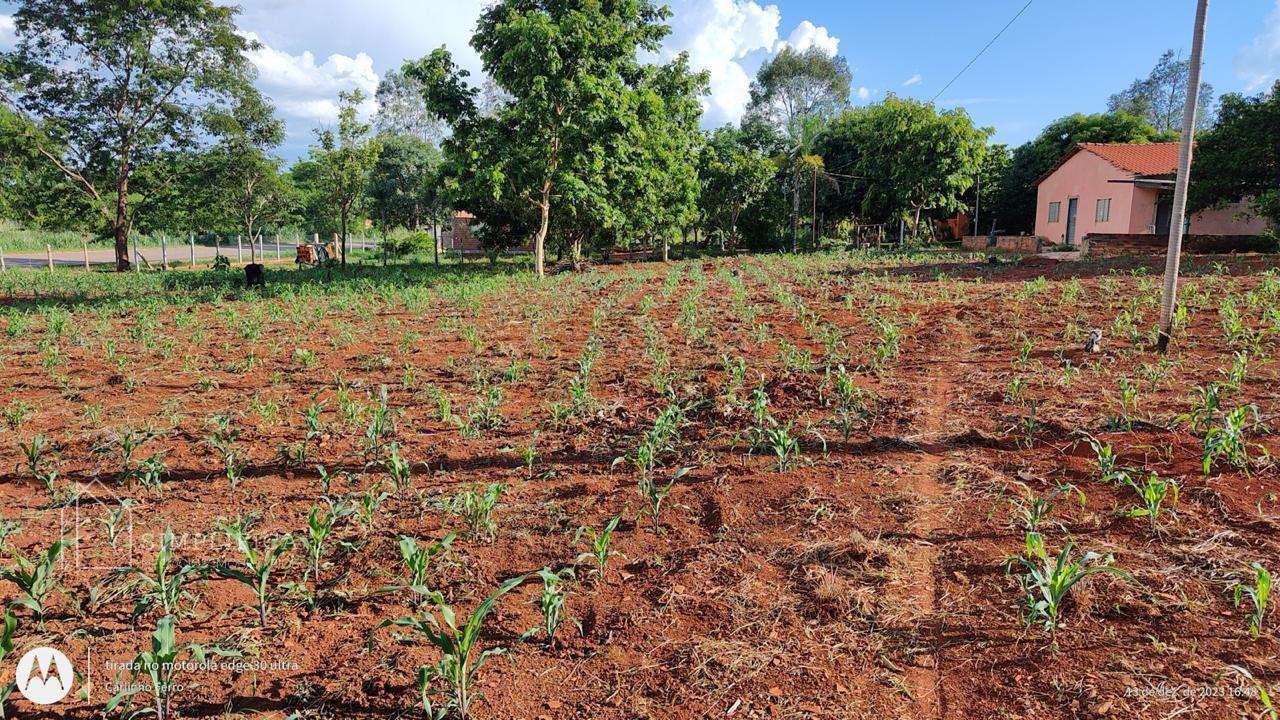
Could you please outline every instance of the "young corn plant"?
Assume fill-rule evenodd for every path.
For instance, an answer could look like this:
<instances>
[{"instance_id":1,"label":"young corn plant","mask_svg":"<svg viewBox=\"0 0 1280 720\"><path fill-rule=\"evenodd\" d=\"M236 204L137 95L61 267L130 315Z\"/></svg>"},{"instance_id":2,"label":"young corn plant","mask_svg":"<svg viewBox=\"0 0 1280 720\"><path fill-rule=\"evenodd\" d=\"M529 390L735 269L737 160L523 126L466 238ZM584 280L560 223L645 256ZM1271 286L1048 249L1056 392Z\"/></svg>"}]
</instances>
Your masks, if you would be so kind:
<instances>
[{"instance_id":1,"label":"young corn plant","mask_svg":"<svg viewBox=\"0 0 1280 720\"><path fill-rule=\"evenodd\" d=\"M49 595L59 587L56 570L59 561L64 551L70 547L69 543L61 538L53 542L47 550L30 558L18 553L16 549L10 548L10 552L15 564L0 571L0 580L5 580L14 584L22 594L11 602L12 606L29 608L35 615L42 630L48 606Z\"/></svg>"},{"instance_id":2,"label":"young corn plant","mask_svg":"<svg viewBox=\"0 0 1280 720\"><path fill-rule=\"evenodd\" d=\"M1074 586L1091 575L1105 572L1132 580L1132 575L1112 565L1114 561L1113 556L1090 552L1075 558L1075 543L1068 540L1055 559L1046 550L1040 533L1026 533L1026 553L1018 558L1026 572L1017 578L1026 600L1028 625L1039 621L1048 632L1054 632L1063 625L1062 613L1066 599Z\"/></svg>"},{"instance_id":3,"label":"young corn plant","mask_svg":"<svg viewBox=\"0 0 1280 720\"><path fill-rule=\"evenodd\" d=\"M14 651L13 637L17 626L17 617L6 607L0 617L0 664L5 663L6 658ZM9 697L16 688L16 683L12 682L0 687L0 720L7 718L5 708Z\"/></svg>"},{"instance_id":4,"label":"young corn plant","mask_svg":"<svg viewBox=\"0 0 1280 720\"><path fill-rule=\"evenodd\" d=\"M377 516L383 502L391 496L388 492L380 492L380 486L376 486L355 495L354 502L355 514L357 521L366 535L372 533L375 527Z\"/></svg>"},{"instance_id":5,"label":"young corn plant","mask_svg":"<svg viewBox=\"0 0 1280 720\"><path fill-rule=\"evenodd\" d=\"M1186 413L1175 419L1176 424L1188 423L1193 433L1208 432L1217 416L1221 412L1222 392L1223 387L1216 383L1210 383L1206 385L1193 388L1192 392L1195 399L1191 409Z\"/></svg>"},{"instance_id":6,"label":"young corn plant","mask_svg":"<svg viewBox=\"0 0 1280 720\"><path fill-rule=\"evenodd\" d=\"M399 548L405 567L405 583L400 585L382 587L378 592L392 592L408 589L413 595L413 607L418 607L433 593L428 585L433 559L449 552L456 537L456 533L449 533L440 541L420 545L414 537L403 535L399 537Z\"/></svg>"},{"instance_id":7,"label":"young corn plant","mask_svg":"<svg viewBox=\"0 0 1280 720\"><path fill-rule=\"evenodd\" d=\"M182 603L192 600L192 596L184 587L186 582L200 574L200 568L191 564L183 564L175 569L175 559L173 548L175 538L171 529L165 529L151 572L135 567L124 568L122 572L132 579L132 585L138 598L131 617L135 620L154 608L159 608L163 616L179 616L183 613Z\"/></svg>"},{"instance_id":8,"label":"young corn plant","mask_svg":"<svg viewBox=\"0 0 1280 720\"><path fill-rule=\"evenodd\" d=\"M1263 630L1263 622L1268 609L1269 600L1272 584L1272 574L1260 563L1255 561L1247 569L1253 576L1252 584L1238 583L1233 587L1234 602L1236 607L1241 607L1243 601L1248 600L1251 607L1250 611L1246 616L1250 624L1250 633L1257 638Z\"/></svg>"},{"instance_id":9,"label":"young corn plant","mask_svg":"<svg viewBox=\"0 0 1280 720\"><path fill-rule=\"evenodd\" d=\"M543 580L542 592L536 601L542 613L543 621L541 626L527 631L521 638L525 639L541 632L550 646L556 643L556 633L566 619L582 629L580 623L574 618L568 616L565 607L569 594L568 585L576 580L573 567L567 567L557 573L548 568L537 571L537 575Z\"/></svg>"},{"instance_id":10,"label":"young corn plant","mask_svg":"<svg viewBox=\"0 0 1280 720\"><path fill-rule=\"evenodd\" d=\"M217 454L233 494L242 478L246 464L240 458L236 443L240 438L240 430L231 426L231 417L227 415L217 415L212 420L212 431L205 437L205 441Z\"/></svg>"},{"instance_id":11,"label":"young corn plant","mask_svg":"<svg viewBox=\"0 0 1280 720\"><path fill-rule=\"evenodd\" d=\"M104 715L108 715L125 703L125 718L132 718L153 714L157 720L170 720L178 715L173 707L176 695L184 686L177 681L179 671L192 664L201 666L210 654L225 657L237 657L241 654L235 650L192 643L177 645L174 616L166 615L159 620L152 636L151 650L139 653L129 665L133 682L125 682L118 676L116 686L124 688L108 701L104 709ZM134 710L133 697L144 694L150 696L149 707Z\"/></svg>"},{"instance_id":12,"label":"young corn plant","mask_svg":"<svg viewBox=\"0 0 1280 720\"><path fill-rule=\"evenodd\" d=\"M444 602L443 595L434 591L431 596L437 611L425 611L419 615L384 621L374 630L389 626L407 628L424 637L442 652L442 659L435 665L425 665L419 668L418 684L422 706L429 719L440 720L452 715L461 720L469 720L476 700L482 697L475 689L478 672L489 659L507 652L503 647L480 648L480 635L484 621L492 611L497 600L524 582L528 576L518 576L507 581L481 603L460 626L454 610ZM437 708L431 698L442 696L445 702Z\"/></svg>"},{"instance_id":13,"label":"young corn plant","mask_svg":"<svg viewBox=\"0 0 1280 720\"><path fill-rule=\"evenodd\" d=\"M585 536L588 541L588 551L580 554L575 560L575 564L590 560L595 564L597 577L603 579L610 558L622 555L611 549L612 538L621 519L621 513L610 519L600 530L586 526L580 527L575 535L575 544L580 543Z\"/></svg>"},{"instance_id":14,"label":"young corn plant","mask_svg":"<svg viewBox=\"0 0 1280 720\"><path fill-rule=\"evenodd\" d=\"M398 442L393 442L388 445L388 452L382 463L392 481L398 496L403 499L412 489L412 464L401 456Z\"/></svg>"},{"instance_id":15,"label":"young corn plant","mask_svg":"<svg viewBox=\"0 0 1280 720\"><path fill-rule=\"evenodd\" d=\"M295 538L288 534L278 535L267 541L261 549L254 546L243 521L235 521L220 528L235 545L244 559L240 563L221 563L215 566L216 573L239 582L254 590L260 626L265 629L267 625L270 601L275 593L275 587L272 583L271 574L280 560L292 547Z\"/></svg>"},{"instance_id":16,"label":"young corn plant","mask_svg":"<svg viewBox=\"0 0 1280 720\"><path fill-rule=\"evenodd\" d=\"M42 433L34 436L30 443L19 443L19 448L25 462L27 472L42 484L49 495L51 505L57 505L61 496L55 484L59 475L54 456L54 448Z\"/></svg>"},{"instance_id":17,"label":"young corn plant","mask_svg":"<svg viewBox=\"0 0 1280 720\"><path fill-rule=\"evenodd\" d=\"M1261 421L1257 405L1246 405L1222 414L1221 425L1209 429L1204 438L1202 458L1202 468L1206 476L1210 474L1214 465L1220 461L1224 461L1248 474L1251 462L1249 451L1250 444L1246 437L1246 432L1261 425ZM1253 423L1249 422L1250 413L1253 417Z\"/></svg>"},{"instance_id":18,"label":"young corn plant","mask_svg":"<svg viewBox=\"0 0 1280 720\"><path fill-rule=\"evenodd\" d=\"M1152 533L1158 536L1165 531L1160 520L1167 515L1176 521L1177 514L1173 506L1177 504L1179 496L1179 487L1176 481L1169 479L1163 479L1153 472L1147 473L1142 483L1134 479L1130 472L1119 472L1116 476L1121 482L1131 488L1137 495L1140 503L1138 507L1126 510L1122 514L1129 517L1144 517L1148 519Z\"/></svg>"},{"instance_id":19,"label":"young corn plant","mask_svg":"<svg viewBox=\"0 0 1280 720\"><path fill-rule=\"evenodd\" d=\"M642 499L646 504L646 509L651 519L655 533L660 529L659 516L663 503L672 490L676 482L690 471L690 467L682 467L671 477L670 481L663 485L656 481L652 474L646 473L641 475L638 482L638 489Z\"/></svg>"},{"instance_id":20,"label":"young corn plant","mask_svg":"<svg viewBox=\"0 0 1280 720\"><path fill-rule=\"evenodd\" d=\"M454 498L450 508L451 512L462 519L467 528L467 538L472 539L481 539L487 543L492 543L496 538L497 526L493 517L493 513L502 494L507 486L501 483L493 483L481 490L478 486L462 492Z\"/></svg>"},{"instance_id":21,"label":"young corn plant","mask_svg":"<svg viewBox=\"0 0 1280 720\"><path fill-rule=\"evenodd\" d=\"M300 538L299 542L307 559L308 565L304 581L310 579L319 587L329 539L341 520L354 512L345 502L337 502L327 501L327 507L314 506L309 510L307 518L307 533Z\"/></svg>"},{"instance_id":22,"label":"young corn plant","mask_svg":"<svg viewBox=\"0 0 1280 720\"><path fill-rule=\"evenodd\" d=\"M1056 505L1054 501L1059 495L1068 494L1076 494L1082 509L1086 506L1086 498L1085 493L1072 484L1064 484L1057 487L1045 495L1039 495L1030 487L1022 483L1017 483L1023 488L1023 498L1009 501L1017 513L1023 528L1027 533L1034 533L1038 534L1041 526L1047 519Z\"/></svg>"},{"instance_id":23,"label":"young corn plant","mask_svg":"<svg viewBox=\"0 0 1280 720\"><path fill-rule=\"evenodd\" d=\"M385 450L386 440L392 433L394 429L394 411L390 408L387 387L382 384L375 399L375 403L369 414L369 421L365 429L364 448L367 459L371 462L379 462L382 458Z\"/></svg>"},{"instance_id":24,"label":"young corn plant","mask_svg":"<svg viewBox=\"0 0 1280 720\"><path fill-rule=\"evenodd\" d=\"M1086 433L1081 433L1095 454L1098 477L1098 482L1107 483L1117 478L1117 458L1113 446L1109 443L1103 443L1093 436Z\"/></svg>"}]
</instances>

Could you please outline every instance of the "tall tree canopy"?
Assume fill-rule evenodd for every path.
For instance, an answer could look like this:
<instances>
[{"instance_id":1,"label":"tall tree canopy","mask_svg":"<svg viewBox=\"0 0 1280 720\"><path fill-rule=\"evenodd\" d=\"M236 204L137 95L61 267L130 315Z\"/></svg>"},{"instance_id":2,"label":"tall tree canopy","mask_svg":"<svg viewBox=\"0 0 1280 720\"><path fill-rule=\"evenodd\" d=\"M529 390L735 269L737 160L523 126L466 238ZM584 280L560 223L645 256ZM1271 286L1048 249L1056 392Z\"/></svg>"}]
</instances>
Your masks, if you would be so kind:
<instances>
[{"instance_id":1,"label":"tall tree canopy","mask_svg":"<svg viewBox=\"0 0 1280 720\"><path fill-rule=\"evenodd\" d=\"M251 44L235 30L235 9L206 0L167 0L163 2L122 2L118 0L21 0L14 17L18 46L0 59L14 92L4 94L3 102L27 115L42 131L28 136L45 159L52 163L90 199L114 239L118 270L129 269L128 238L133 220L130 205L132 174L167 151L196 142L202 113L208 106L251 92L252 67L243 53Z\"/></svg>"},{"instance_id":2,"label":"tall tree canopy","mask_svg":"<svg viewBox=\"0 0 1280 720\"><path fill-rule=\"evenodd\" d=\"M1280 229L1280 80L1269 92L1249 97L1230 93L1223 97L1215 127L1200 136L1194 156L1188 207L1193 211L1245 201L1249 202L1253 211L1268 219L1273 229Z\"/></svg>"},{"instance_id":3,"label":"tall tree canopy","mask_svg":"<svg viewBox=\"0 0 1280 720\"><path fill-rule=\"evenodd\" d=\"M444 143L449 183L457 205L476 214L485 227L491 244L497 234L511 242L532 234L537 274L544 274L546 242L555 220L565 233L581 235L616 228L624 214L611 200L619 192L602 181L608 173L618 173L605 165L633 155L629 140L645 101L637 97L653 79L637 59L638 51L656 52L669 29L663 22L670 13L647 0L500 0L483 11L471 44L480 54L485 72L502 92L493 94L491 112L482 112L477 102L479 91L467 83L467 73L456 66L445 48L406 66L405 73L423 84L427 107L451 125L452 134Z\"/></svg>"},{"instance_id":4,"label":"tall tree canopy","mask_svg":"<svg viewBox=\"0 0 1280 720\"><path fill-rule=\"evenodd\" d=\"M817 141L817 151L825 160L826 167L848 177L842 180L839 194L829 194L828 211L832 217L854 216L882 221L892 218L910 218L917 230L924 209L952 211L967 207L963 196L972 186L985 154L989 130L976 127L963 108L938 112L933 104L890 95L883 102L845 112L832 121Z\"/></svg>"},{"instance_id":5,"label":"tall tree canopy","mask_svg":"<svg viewBox=\"0 0 1280 720\"><path fill-rule=\"evenodd\" d=\"M762 65L750 89L750 100L747 110L748 117L759 118L783 129L790 135L796 135L795 123L812 115L830 116L842 110L849 104L851 72L844 57L829 55L819 48L812 47L801 52L786 46L782 51Z\"/></svg>"},{"instance_id":6,"label":"tall tree canopy","mask_svg":"<svg viewBox=\"0 0 1280 720\"><path fill-rule=\"evenodd\" d=\"M348 237L359 203L365 198L371 172L381 152L382 146L378 139L370 136L371 126L359 119L358 108L365 98L359 89L352 92L341 92L338 128L327 128L316 131L318 143L311 148L311 158L316 164L316 187L331 215L335 213L341 238L340 249L342 267L346 267Z\"/></svg>"},{"instance_id":7,"label":"tall tree canopy","mask_svg":"<svg viewBox=\"0 0 1280 720\"><path fill-rule=\"evenodd\" d=\"M272 104L254 93L241 99L230 112L212 112L206 123L220 141L199 159L204 190L203 194L209 210L214 214L218 226L226 224L239 227L254 248L253 241L263 224L278 223L289 217L295 203L294 191L286 176L281 173L282 160L269 154L285 140L284 124L276 118Z\"/></svg>"},{"instance_id":8,"label":"tall tree canopy","mask_svg":"<svg viewBox=\"0 0 1280 720\"><path fill-rule=\"evenodd\" d=\"M437 170L441 160L440 152L433 144L417 135L384 135L380 136L382 150L372 170L368 191L370 204L368 211L384 232L397 227L416 231L435 219L436 200L439 189Z\"/></svg>"},{"instance_id":9,"label":"tall tree canopy","mask_svg":"<svg viewBox=\"0 0 1280 720\"><path fill-rule=\"evenodd\" d=\"M376 96L378 110L373 123L378 134L383 136L404 135L412 136L437 144L445 132L443 123L427 109L424 103L422 83L398 70L389 70L377 87Z\"/></svg>"},{"instance_id":10,"label":"tall tree canopy","mask_svg":"<svg viewBox=\"0 0 1280 720\"><path fill-rule=\"evenodd\" d=\"M714 131L703 148L699 163L699 176L702 184L701 209L705 222L723 246L736 247L741 237L740 222L744 213L761 200L772 185L778 169L775 162L758 149L750 147L745 132L726 125Z\"/></svg>"},{"instance_id":11,"label":"tall tree canopy","mask_svg":"<svg viewBox=\"0 0 1280 720\"><path fill-rule=\"evenodd\" d=\"M1070 149L1080 142L1114 143L1142 143L1175 139L1173 135L1158 132L1142 118L1124 113L1101 113L1088 115L1078 113L1053 121L1034 139L1020 146L1014 150L990 209L1000 230L1007 232L1033 232L1035 223L1036 192L1032 185L1039 177L1050 169Z\"/></svg>"},{"instance_id":12,"label":"tall tree canopy","mask_svg":"<svg viewBox=\"0 0 1280 720\"><path fill-rule=\"evenodd\" d=\"M1163 54L1147 78L1137 79L1126 89L1111 96L1106 104L1110 113L1124 113L1142 118L1160 133L1180 133L1182 129L1183 115L1187 95L1190 67L1189 61L1180 57L1171 49ZM1201 82L1199 93L1199 111L1197 117L1198 130L1208 127L1213 123L1213 88L1208 82Z\"/></svg>"}]
</instances>

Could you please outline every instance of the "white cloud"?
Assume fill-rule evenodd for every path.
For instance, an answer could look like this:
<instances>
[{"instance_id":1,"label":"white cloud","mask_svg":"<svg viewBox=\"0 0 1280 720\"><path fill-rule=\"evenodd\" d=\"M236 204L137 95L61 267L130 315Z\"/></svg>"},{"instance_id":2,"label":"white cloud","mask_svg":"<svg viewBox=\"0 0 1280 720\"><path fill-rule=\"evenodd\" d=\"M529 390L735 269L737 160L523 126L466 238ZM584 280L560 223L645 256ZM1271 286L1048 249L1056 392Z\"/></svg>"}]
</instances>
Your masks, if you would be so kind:
<instances>
[{"instance_id":1,"label":"white cloud","mask_svg":"<svg viewBox=\"0 0 1280 720\"><path fill-rule=\"evenodd\" d=\"M855 89L853 93L856 98L861 101L867 101L877 92L870 88L864 86L860 86Z\"/></svg>"},{"instance_id":2,"label":"white cloud","mask_svg":"<svg viewBox=\"0 0 1280 720\"><path fill-rule=\"evenodd\" d=\"M4 14L0 14L0 49L6 49L11 48L15 45L16 39L16 31L14 19L11 15Z\"/></svg>"},{"instance_id":3,"label":"white cloud","mask_svg":"<svg viewBox=\"0 0 1280 720\"><path fill-rule=\"evenodd\" d=\"M785 47L790 47L801 53L815 46L831 57L838 54L839 39L832 36L825 27L816 26L808 20L804 20L793 30L786 41L780 42L775 46L775 52L779 52Z\"/></svg>"},{"instance_id":4,"label":"white cloud","mask_svg":"<svg viewBox=\"0 0 1280 720\"><path fill-rule=\"evenodd\" d=\"M379 82L379 75L374 69L372 57L362 52L352 57L335 53L319 63L310 50L295 55L275 49L265 43L246 54L258 71L258 87L271 98L290 127L290 133L295 137L310 127L335 123L339 113L338 92L360 90L367 97L360 109L362 115L369 116L377 109L373 97ZM248 38L262 42L255 33L244 33Z\"/></svg>"},{"instance_id":5,"label":"white cloud","mask_svg":"<svg viewBox=\"0 0 1280 720\"><path fill-rule=\"evenodd\" d=\"M664 42L662 57L669 58L681 52L688 52L691 66L697 70L707 70L710 76L710 96L704 99L704 122L713 125L735 122L741 118L749 101L750 85L755 72L764 60L788 46L801 50L815 46L832 55L837 52L839 41L824 28L807 21L800 23L785 41L780 39L781 12L776 5L762 5L752 0L673 0L668 3L674 13L671 19L672 33Z\"/></svg>"},{"instance_id":6,"label":"white cloud","mask_svg":"<svg viewBox=\"0 0 1280 720\"><path fill-rule=\"evenodd\" d=\"M1235 64L1237 74L1245 81L1247 90L1253 91L1268 85L1280 78L1280 0L1277 0L1276 7L1265 19L1263 29L1250 45L1243 48L1237 56Z\"/></svg>"},{"instance_id":7,"label":"white cloud","mask_svg":"<svg viewBox=\"0 0 1280 720\"><path fill-rule=\"evenodd\" d=\"M920 73L915 73L902 84L906 87L912 86L918 84L922 82L922 77Z\"/></svg>"},{"instance_id":8,"label":"white cloud","mask_svg":"<svg viewBox=\"0 0 1280 720\"><path fill-rule=\"evenodd\" d=\"M471 72L473 81L481 81L481 62L469 43L478 17L491 0L381 0L353 3L348 0L240 0L244 10L237 25L257 36L266 47L253 57L261 75L259 87L275 101L290 128L289 154L304 150L316 125L332 122L337 113L337 90L358 87L370 94L376 89L378 77L408 60L421 57L446 44L458 64ZM759 0L666 0L673 11L671 32L657 58L668 59L683 51L689 52L691 66L710 73L711 95L703 100L707 125L739 121L748 102L751 80L761 63L785 45L802 49L816 46L833 55L841 42L826 29L805 20L784 39L780 34L782 15L778 6Z\"/></svg>"}]
</instances>

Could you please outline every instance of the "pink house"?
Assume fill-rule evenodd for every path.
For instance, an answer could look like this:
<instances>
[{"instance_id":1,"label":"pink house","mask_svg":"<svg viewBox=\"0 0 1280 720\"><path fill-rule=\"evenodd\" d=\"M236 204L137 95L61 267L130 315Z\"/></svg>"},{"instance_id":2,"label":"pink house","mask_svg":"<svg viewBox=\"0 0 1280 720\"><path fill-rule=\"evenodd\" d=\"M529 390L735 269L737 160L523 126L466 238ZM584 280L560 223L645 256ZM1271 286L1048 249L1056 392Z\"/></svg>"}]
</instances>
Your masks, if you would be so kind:
<instances>
[{"instance_id":1,"label":"pink house","mask_svg":"<svg viewBox=\"0 0 1280 720\"><path fill-rule=\"evenodd\" d=\"M1124 144L1080 143L1069 151L1047 172L1036 181L1037 201L1036 234L1056 244L1077 245L1086 234L1167 234L1179 148L1178 143ZM1257 235L1267 228L1266 221L1250 214L1244 202L1222 209L1205 211L1190 218L1189 232L1197 234Z\"/></svg>"}]
</instances>

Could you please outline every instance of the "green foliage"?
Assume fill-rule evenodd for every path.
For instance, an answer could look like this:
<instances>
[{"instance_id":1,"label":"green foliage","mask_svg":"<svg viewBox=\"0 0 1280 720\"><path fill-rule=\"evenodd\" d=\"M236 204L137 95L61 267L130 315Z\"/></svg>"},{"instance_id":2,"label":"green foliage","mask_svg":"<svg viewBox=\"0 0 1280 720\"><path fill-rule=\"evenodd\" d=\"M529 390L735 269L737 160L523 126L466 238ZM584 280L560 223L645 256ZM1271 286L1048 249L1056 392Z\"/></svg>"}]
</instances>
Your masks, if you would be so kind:
<instances>
[{"instance_id":1,"label":"green foliage","mask_svg":"<svg viewBox=\"0 0 1280 720\"><path fill-rule=\"evenodd\" d=\"M1168 49L1161 57L1147 78L1135 80L1127 89L1111 96L1106 106L1109 112L1125 114L1142 118L1159 133L1181 133L1184 108L1186 102L1190 62ZM1213 123L1213 89L1209 83L1201 82L1198 95L1197 130L1204 130Z\"/></svg>"},{"instance_id":2,"label":"green foliage","mask_svg":"<svg viewBox=\"0 0 1280 720\"><path fill-rule=\"evenodd\" d=\"M450 507L451 512L462 519L467 527L467 536L471 539L481 539L491 544L496 537L497 526L492 514L507 485L500 483L492 483L482 490L478 486L459 493L453 500Z\"/></svg>"},{"instance_id":3,"label":"green foliage","mask_svg":"<svg viewBox=\"0 0 1280 720\"><path fill-rule=\"evenodd\" d=\"M6 659L14 650L13 638L17 625L17 618L6 606L0 619L0 663L4 663ZM0 687L0 720L6 717L5 708L8 698L16 687L15 683L11 682L6 685Z\"/></svg>"},{"instance_id":4,"label":"green foliage","mask_svg":"<svg viewBox=\"0 0 1280 720\"><path fill-rule=\"evenodd\" d=\"M682 467L674 473L668 482L664 485L655 480L651 473L642 473L638 481L638 489L642 499L646 505L646 509L653 523L656 532L659 528L659 515L664 501L673 489L675 482L688 473L692 469L688 467Z\"/></svg>"},{"instance_id":5,"label":"green foliage","mask_svg":"<svg viewBox=\"0 0 1280 720\"><path fill-rule=\"evenodd\" d=\"M1205 435L1202 457L1203 472L1206 476L1210 474L1215 463L1223 459L1232 466L1248 473L1251 461L1249 452L1251 443L1247 440L1246 433L1261 424L1258 408L1253 405L1246 405L1222 414L1220 426L1211 427ZM1250 413L1253 417L1253 423L1249 422Z\"/></svg>"},{"instance_id":6,"label":"green foliage","mask_svg":"<svg viewBox=\"0 0 1280 720\"><path fill-rule=\"evenodd\" d=\"M355 218L355 212L368 187L370 173L374 167L382 150L382 144L378 139L369 137L370 126L359 119L357 111L365 96L359 89L349 92L339 92L339 119L337 128L317 130L317 144L312 147L309 159L314 165L314 180L310 187L331 213L336 210L337 229L342 237L339 250L342 266L346 268L348 235Z\"/></svg>"},{"instance_id":7,"label":"green foliage","mask_svg":"<svg viewBox=\"0 0 1280 720\"><path fill-rule=\"evenodd\" d=\"M1188 210L1192 212L1208 208L1224 206L1239 201L1248 201L1251 211L1268 220L1273 228L1280 227L1280 150L1273 141L1280 133L1280 81L1268 92L1250 97L1234 94L1223 95L1216 124L1211 130L1198 135L1192 175L1194 179L1188 198Z\"/></svg>"},{"instance_id":8,"label":"green foliage","mask_svg":"<svg viewBox=\"0 0 1280 720\"><path fill-rule=\"evenodd\" d=\"M33 611L41 627L48 609L47 604L48 597L58 586L56 567L64 551L71 545L61 538L52 543L47 550L30 558L19 553L16 549L10 548L10 553L16 564L0 571L0 579L13 583L22 594L10 602L13 607L24 607Z\"/></svg>"},{"instance_id":9,"label":"green foliage","mask_svg":"<svg viewBox=\"0 0 1280 720\"><path fill-rule=\"evenodd\" d=\"M594 562L599 577L603 578L609 559L621 554L611 549L613 535L621 519L620 514L610 519L601 530L585 526L579 527L575 535L575 544L580 543L584 535L588 540L588 551L581 554L576 558L575 563L581 563L587 560Z\"/></svg>"},{"instance_id":10,"label":"green foliage","mask_svg":"<svg viewBox=\"0 0 1280 720\"><path fill-rule=\"evenodd\" d=\"M1234 603L1238 608L1246 598L1251 605L1251 609L1247 617L1250 623L1250 632L1256 638L1262 633L1264 619L1267 612L1272 584L1272 574L1258 562L1253 562L1248 569L1253 575L1253 584L1238 583L1233 587Z\"/></svg>"},{"instance_id":11,"label":"green foliage","mask_svg":"<svg viewBox=\"0 0 1280 720\"><path fill-rule=\"evenodd\" d=\"M114 238L118 270L130 268L127 240L139 210L161 217L173 208L147 207L146 200L162 199L168 179L155 170L176 154L168 149L197 141L202 111L229 98L252 95L252 67L244 51L256 45L235 30L234 18L239 9L204 0L173 4L125 4L99 1L23 0L13 16L18 38L15 49L0 57L9 84L19 90L14 102L30 121L23 138L41 152L91 204L100 223Z\"/></svg>"},{"instance_id":12,"label":"green foliage","mask_svg":"<svg viewBox=\"0 0 1280 720\"><path fill-rule=\"evenodd\" d=\"M432 593L431 598L436 606L435 612L427 611L418 616L383 621L374 630L389 626L407 628L424 637L443 654L437 665L426 665L419 668L418 681L423 709L431 720L440 720L452 714L461 720L471 718L472 703L481 696L474 689L478 672L489 658L506 653L506 648L496 647L480 650L480 636L484 621L491 612L498 599L525 581L528 576L519 576L508 580L476 607L463 625L459 626L456 614L439 593ZM445 704L438 709L432 704L431 698L440 694L446 698Z\"/></svg>"},{"instance_id":13,"label":"green foliage","mask_svg":"<svg viewBox=\"0 0 1280 720\"><path fill-rule=\"evenodd\" d=\"M963 109L938 111L933 105L891 95L882 102L848 111L834 118L817 140L815 151L829 166L855 178L841 182L840 193L826 193L820 207L830 217L854 216L878 222L906 217L917 226L924 208L952 211L967 207L964 199L984 158L989 130L976 127Z\"/></svg>"},{"instance_id":14,"label":"green foliage","mask_svg":"<svg viewBox=\"0 0 1280 720\"><path fill-rule=\"evenodd\" d=\"M545 568L536 572L543 581L543 587L537 602L543 616L543 623L541 627L532 629L524 634L525 639L541 631L549 644L554 644L557 631L567 618L577 626L579 621L566 615L565 605L569 595L568 584L576 580L573 567L567 567L558 572Z\"/></svg>"},{"instance_id":15,"label":"green foliage","mask_svg":"<svg viewBox=\"0 0 1280 720\"><path fill-rule=\"evenodd\" d=\"M295 538L288 534L272 536L260 549L255 544L242 520L238 520L219 527L235 545L243 558L242 562L234 563L223 562L216 565L214 570L225 577L238 581L252 589L255 594L260 627L267 628L269 603L275 591L270 577L278 562L292 547Z\"/></svg>"},{"instance_id":16,"label":"green foliage","mask_svg":"<svg viewBox=\"0 0 1280 720\"><path fill-rule=\"evenodd\" d=\"M176 680L180 672L192 663L199 665L206 662L206 657L211 654L223 657L237 657L241 654L235 650L191 643L178 645L176 639L175 618L166 614L158 622L152 637L151 650L139 653L129 665L132 682L126 682L118 675L116 685L124 688L109 699L103 711L107 716L127 701L125 718L134 718L153 713L157 720L170 720L178 715L173 707L174 698L183 686ZM144 693L151 696L151 707L133 711L133 697Z\"/></svg>"},{"instance_id":17,"label":"green foliage","mask_svg":"<svg viewBox=\"0 0 1280 720\"><path fill-rule=\"evenodd\" d=\"M1055 631L1062 626L1062 610L1069 593L1076 584L1094 574L1105 572L1132 580L1132 575L1112 565L1114 561L1112 556L1089 552L1079 557L1074 557L1075 542L1067 541L1055 560L1048 554L1039 533L1029 532L1026 537L1026 553L1018 559L1026 572L1017 577L1025 597L1028 612L1027 623L1041 622L1047 631Z\"/></svg>"},{"instance_id":18,"label":"green foliage","mask_svg":"<svg viewBox=\"0 0 1280 720\"><path fill-rule=\"evenodd\" d=\"M384 592L408 589L413 593L415 607L430 596L432 592L428 584L432 561L437 557L451 551L456 534L448 533L442 540L426 544L419 544L415 538L404 535L400 536L398 542L399 548L406 572L405 581L402 585L384 587L379 590Z\"/></svg>"},{"instance_id":19,"label":"green foliage","mask_svg":"<svg viewBox=\"0 0 1280 720\"><path fill-rule=\"evenodd\" d=\"M1173 507L1179 500L1179 485L1173 479L1162 479L1155 472L1146 473L1143 482L1134 479L1131 473L1122 471L1116 474L1117 479L1132 489L1137 495L1140 503L1138 507L1124 511L1125 515L1132 517L1144 517L1148 519L1153 534L1161 534L1164 530L1160 521L1163 516L1171 516L1176 520L1177 514Z\"/></svg>"},{"instance_id":20,"label":"green foliage","mask_svg":"<svg viewBox=\"0 0 1280 720\"><path fill-rule=\"evenodd\" d=\"M120 573L131 579L134 591L138 598L132 614L135 620L154 608L159 608L163 616L176 616L182 613L182 603L191 599L191 594L184 589L186 582L200 574L200 567L186 562L174 570L175 558L173 548L175 538L171 529L166 528L152 568L150 572L137 567L124 568Z\"/></svg>"}]
</instances>

